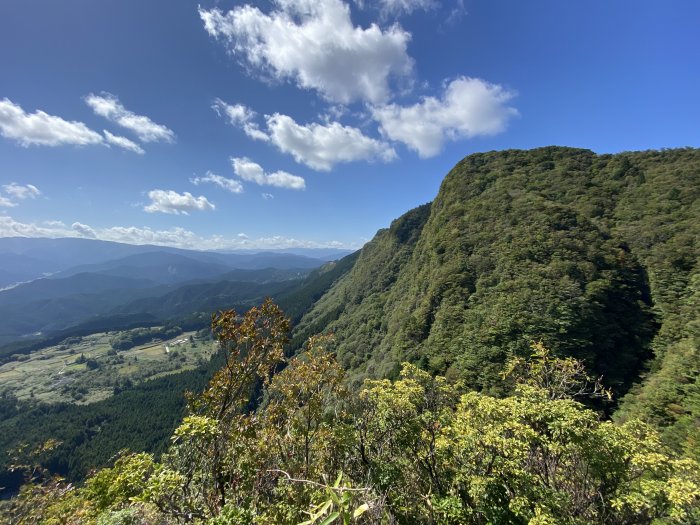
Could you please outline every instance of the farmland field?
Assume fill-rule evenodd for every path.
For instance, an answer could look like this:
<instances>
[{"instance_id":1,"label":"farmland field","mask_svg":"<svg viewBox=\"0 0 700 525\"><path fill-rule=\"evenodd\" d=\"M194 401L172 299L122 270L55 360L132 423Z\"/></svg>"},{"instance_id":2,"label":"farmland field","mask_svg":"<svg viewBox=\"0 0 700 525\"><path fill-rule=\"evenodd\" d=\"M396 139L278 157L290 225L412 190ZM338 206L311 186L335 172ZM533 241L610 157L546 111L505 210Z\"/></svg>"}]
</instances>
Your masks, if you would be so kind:
<instances>
[{"instance_id":1,"label":"farmland field","mask_svg":"<svg viewBox=\"0 0 700 525\"><path fill-rule=\"evenodd\" d=\"M150 342L125 350L116 351L109 343L115 334L100 333L70 340L15 359L0 366L0 394L11 394L20 399L32 399L48 403L71 402L82 404L94 402L109 397L114 393L146 380L194 368L210 358L216 348L216 343L209 339L204 340L197 337L196 332L186 332L166 341Z\"/></svg>"}]
</instances>

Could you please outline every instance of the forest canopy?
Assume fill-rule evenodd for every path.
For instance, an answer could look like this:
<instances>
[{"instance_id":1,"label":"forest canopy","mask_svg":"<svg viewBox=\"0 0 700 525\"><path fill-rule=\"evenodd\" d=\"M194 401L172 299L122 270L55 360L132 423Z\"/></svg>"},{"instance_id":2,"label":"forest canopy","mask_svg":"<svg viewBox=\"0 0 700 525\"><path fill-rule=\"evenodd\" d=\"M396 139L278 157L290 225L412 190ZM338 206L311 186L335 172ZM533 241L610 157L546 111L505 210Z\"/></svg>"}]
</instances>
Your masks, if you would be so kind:
<instances>
[{"instance_id":1,"label":"forest canopy","mask_svg":"<svg viewBox=\"0 0 700 525\"><path fill-rule=\"evenodd\" d=\"M212 327L226 353L226 361L201 394L190 396L188 414L172 435L170 448L158 462L152 454L123 452L111 467L97 471L78 487L34 470L34 483L26 485L5 512L5 523L198 523L219 524L439 523L472 524L505 523L551 524L560 523L696 523L700 518L700 465L693 459L675 456L652 427L635 419L619 424L604 420L577 399L609 395L575 358L557 358L541 343L533 343L529 357L510 360L501 377L513 394L499 398L467 389L462 382L430 374L406 362L397 379L366 380L356 396L347 387L344 371L334 358L331 336L311 338L299 356L284 359L289 322L270 300L241 317L231 310L214 316Z\"/></svg>"},{"instance_id":2,"label":"forest canopy","mask_svg":"<svg viewBox=\"0 0 700 525\"><path fill-rule=\"evenodd\" d=\"M462 159L446 177L435 200L403 214L356 253L313 273L298 287L291 286L276 297L294 319L294 330L279 307L269 301L243 315L227 310L214 316L212 328L222 348L216 360L191 375L165 382L121 392L110 405L81 407L88 420L66 407L28 406L11 399L0 400L0 408L13 425L26 410L62 432L58 437L43 433L17 455L17 467L33 479L6 507L7 523L209 523L213 524L430 523L571 523L699 523L700 397L700 149L684 149L597 155L588 150L549 147L474 154ZM131 411L126 421L151 425L131 443L108 419L109 406ZM79 474L68 481L55 478L50 466L67 440L80 457L63 470ZM71 484L91 467L106 465L81 483ZM128 447L112 462L115 442ZM185 407L180 392L187 385L192 391ZM159 407L172 407L166 422ZM55 423L66 414L69 428Z\"/></svg>"}]
</instances>

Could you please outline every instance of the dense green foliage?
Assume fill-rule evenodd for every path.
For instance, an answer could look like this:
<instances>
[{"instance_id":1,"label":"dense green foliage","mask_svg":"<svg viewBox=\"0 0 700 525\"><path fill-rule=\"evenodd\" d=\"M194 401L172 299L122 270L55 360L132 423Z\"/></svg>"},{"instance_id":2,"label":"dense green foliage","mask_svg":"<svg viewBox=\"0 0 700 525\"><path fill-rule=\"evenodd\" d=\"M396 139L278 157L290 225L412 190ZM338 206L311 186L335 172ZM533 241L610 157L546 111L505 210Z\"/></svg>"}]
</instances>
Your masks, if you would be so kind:
<instances>
[{"instance_id":1,"label":"dense green foliage","mask_svg":"<svg viewBox=\"0 0 700 525\"><path fill-rule=\"evenodd\" d=\"M334 333L333 354L327 353L328 339L313 339L304 353L284 367L285 343L281 318L270 303L241 319L232 314L218 317L218 333L227 352L226 364L202 396L191 398L188 416L174 433L169 451L161 458L148 454L122 455L113 469L100 471L79 489L40 476L14 505L17 513L33 509L32 517L73 516L54 523L179 523L342 523L698 523L700 427L700 150L686 149L598 155L586 150L550 147L529 151L496 152L467 156L447 176L435 201L410 211L383 230L359 252L317 270L301 283L277 286L274 293L296 323L286 355L317 333ZM66 445L39 446L50 438L67 441L49 425L26 450L40 449L40 457L66 457L55 452ZM124 445L136 451L163 451L164 430L175 426L159 425L159 441ZM198 306L219 306L207 298L216 285L196 297ZM188 293L172 298L184 315ZM104 464L106 456L82 466ZM12 419L20 415L0 406Z\"/></svg>"},{"instance_id":2,"label":"dense green foliage","mask_svg":"<svg viewBox=\"0 0 700 525\"><path fill-rule=\"evenodd\" d=\"M178 326L168 326L157 328L138 328L127 331L123 331L114 336L110 340L110 344L113 349L118 350L127 350L135 346L152 341L161 341L169 339L178 335L183 332L182 328Z\"/></svg>"},{"instance_id":3,"label":"dense green foliage","mask_svg":"<svg viewBox=\"0 0 700 525\"><path fill-rule=\"evenodd\" d=\"M668 427L667 441L697 451L700 407L696 384L700 363L698 351L698 290L700 275L700 150L688 149L597 155L587 150L551 147L527 151L508 151L469 155L447 175L433 204L408 212L364 247L353 269L333 286L300 321L296 334L310 335L322 328L336 334L339 361L357 383L365 377L396 377L402 360L412 362L427 370L465 381L471 387L495 394L504 393L497 374L509 356L526 354L530 340L541 340L557 354L576 356L604 379L618 397L638 381L646 361L652 359L645 381L626 397L622 413Z\"/></svg>"},{"instance_id":4,"label":"dense green foliage","mask_svg":"<svg viewBox=\"0 0 700 525\"><path fill-rule=\"evenodd\" d=\"M239 318L233 310L214 317L213 329L226 353L225 362L201 395L190 397L189 413L173 434L171 447L158 462L151 454L121 454L111 468L97 471L80 488L35 473L34 483L25 486L17 498L5 505L5 523L86 524L148 523L245 524L475 524L693 524L700 520L700 464L691 459L676 458L651 427L634 419L621 425L601 421L598 415L571 397L606 393L586 372L578 360L553 358L541 343L533 344L531 359L510 359L502 377L513 385L512 396L498 398L464 389L464 385L404 364L397 380L367 380L356 397L345 388L344 373L328 349L330 338L311 338L304 352L274 375L282 360L288 322L276 306L268 302ZM38 449L39 455L57 446L51 440ZM251 397L258 399L254 412L249 409Z\"/></svg>"},{"instance_id":5,"label":"dense green foliage","mask_svg":"<svg viewBox=\"0 0 700 525\"><path fill-rule=\"evenodd\" d=\"M107 465L116 453L125 448L136 451L148 451L158 454L164 450L169 436L182 418L185 407L184 391L200 392L216 369L221 366L221 360L217 358L197 369L148 381L139 385L124 389L108 399L87 405L61 404L41 404L19 401L11 396L0 397L0 450L7 451L0 459L0 486L8 490L16 490L25 472L9 473L7 467L16 462L27 463L29 453L50 439L58 440L60 445L41 456L42 466L71 480L82 479L93 468Z\"/></svg>"},{"instance_id":6,"label":"dense green foliage","mask_svg":"<svg viewBox=\"0 0 700 525\"><path fill-rule=\"evenodd\" d=\"M41 443L51 438L57 439L62 444L41 457L42 466L73 480L81 480L91 469L104 466L121 448L158 454L165 449L170 434L181 417L184 404L183 391L200 391L220 363L217 359L195 370L155 380L135 387L129 381L122 380L115 387L114 398L87 405L58 404L49 406L28 401L19 402L11 396L0 399L0 450L11 452L25 445L25 452L32 451ZM204 284L185 288L169 296L181 311L202 306L205 302L230 307L242 297L259 294L261 289L279 292L279 301L300 317L332 284L352 267L356 257L354 253L335 263L329 263L306 279L255 287L251 282L242 290L234 283ZM78 327L38 341L8 344L0 348L0 360L22 359L27 354L52 345L67 343L69 339L99 331L148 326L145 313L95 319ZM211 314L193 313L176 319L172 322L186 330L203 329L204 337L209 333ZM11 463L11 456L5 453L0 460L0 487L8 491L16 490L24 472L10 473L6 470ZM144 335L146 341L151 339L150 331L140 329L133 333ZM22 454L19 459L26 460L26 454ZM120 340L133 338L119 336ZM188 296L194 303L187 303Z\"/></svg>"},{"instance_id":7,"label":"dense green foliage","mask_svg":"<svg viewBox=\"0 0 700 525\"><path fill-rule=\"evenodd\" d=\"M50 336L31 340L10 343L0 346L0 364L13 360L20 356L51 346L62 343L67 339L84 336L100 332L129 329L137 327L151 327L161 323L150 315L136 314L134 315L122 315L96 318L81 324L71 329L58 332ZM199 324L204 326L204 322Z\"/></svg>"},{"instance_id":8,"label":"dense green foliage","mask_svg":"<svg viewBox=\"0 0 700 525\"><path fill-rule=\"evenodd\" d=\"M359 254L351 270L343 275L313 306L295 328L294 339L298 341L324 331L331 331L335 333L339 342L339 354L346 369L355 369L368 359L379 346L383 335L383 323L387 313L385 309L387 298L397 276L409 262L414 248L430 212L430 205L424 205L409 212L394 221L388 229L380 230L372 241L366 244Z\"/></svg>"}]
</instances>

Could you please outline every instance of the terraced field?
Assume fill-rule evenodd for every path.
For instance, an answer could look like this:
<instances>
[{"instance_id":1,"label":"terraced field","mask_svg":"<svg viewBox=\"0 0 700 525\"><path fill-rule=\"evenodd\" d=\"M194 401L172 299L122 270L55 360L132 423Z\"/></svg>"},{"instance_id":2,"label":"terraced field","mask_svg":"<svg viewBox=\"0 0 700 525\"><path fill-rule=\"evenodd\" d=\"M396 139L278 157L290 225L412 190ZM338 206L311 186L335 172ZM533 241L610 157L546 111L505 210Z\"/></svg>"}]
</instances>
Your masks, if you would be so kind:
<instances>
[{"instance_id":1,"label":"terraced field","mask_svg":"<svg viewBox=\"0 0 700 525\"><path fill-rule=\"evenodd\" d=\"M69 343L48 347L0 366L0 393L10 393L20 399L34 399L48 403L69 402L84 404L107 398L115 392L143 381L193 368L210 358L216 348L215 341L196 339L196 332L185 332L168 341L151 342L126 350L115 351L109 343L114 334L100 333L78 338Z\"/></svg>"}]
</instances>

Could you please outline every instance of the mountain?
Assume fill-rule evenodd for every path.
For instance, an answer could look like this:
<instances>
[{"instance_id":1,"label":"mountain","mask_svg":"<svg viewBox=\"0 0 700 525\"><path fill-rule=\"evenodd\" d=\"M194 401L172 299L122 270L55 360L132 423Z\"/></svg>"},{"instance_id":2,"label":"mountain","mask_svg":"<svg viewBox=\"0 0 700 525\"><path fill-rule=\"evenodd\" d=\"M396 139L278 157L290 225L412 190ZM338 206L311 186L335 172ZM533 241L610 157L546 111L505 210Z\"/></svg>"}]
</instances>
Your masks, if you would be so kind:
<instances>
[{"instance_id":1,"label":"mountain","mask_svg":"<svg viewBox=\"0 0 700 525\"><path fill-rule=\"evenodd\" d=\"M154 280L118 276L100 273L81 273L64 278L40 279L0 292L0 343L6 343L35 334L48 335L103 316L146 314L163 320L197 312L210 312L217 309L234 307L243 308L262 298L298 287L308 270L281 270L269 268L261 270L232 270L208 279L204 278L182 282L166 282L167 279ZM144 271L134 271L138 275L144 276ZM120 271L126 267L116 266Z\"/></svg>"},{"instance_id":2,"label":"mountain","mask_svg":"<svg viewBox=\"0 0 700 525\"><path fill-rule=\"evenodd\" d=\"M269 294L295 322L291 348L298 351L309 335L330 331L336 336L334 351L353 385L368 377L396 377L401 362L411 362L430 372L420 380L454 387L453 400L462 386L498 396L511 394L511 385L499 375L506 359L515 355L530 357L532 341L541 341L557 355L583 359L591 373L613 389L615 402L604 406L620 422L638 416L662 430L664 441L679 453L700 459L700 381L700 150L686 149L597 155L587 150L550 147L527 151L514 150L470 155L457 164L445 179L434 201L409 211L382 230L359 251L311 270L306 277L293 280L296 270L276 270L271 279L265 270L237 270L226 273L227 279L156 286L157 294L122 301L76 329L91 325L103 330L111 320L127 325L142 319L151 325L170 315L184 315L234 306L240 311ZM51 466L79 477L126 446L136 450L163 451L179 416L186 374L123 392L110 400L85 407L62 406L49 410L41 405L25 414L8 400L14 414L2 424L7 449L30 437L37 446L60 430L67 445L53 456ZM39 316L85 309L89 293L0 309L0 320L26 310ZM101 429L139 429L143 420L149 421L148 443L141 437ZM404 388L394 398L403 412L407 406ZM488 401L522 406L524 397ZM211 366L205 374L199 369L199 389L216 367ZM4 354L32 351L18 343ZM124 264L92 267L108 273ZM123 288L119 293L141 293L140 289ZM62 331L53 344L72 334ZM373 385L380 389L392 388L388 382ZM201 325L208 315L193 316ZM432 376L446 375L445 384Z\"/></svg>"},{"instance_id":3,"label":"mountain","mask_svg":"<svg viewBox=\"0 0 700 525\"><path fill-rule=\"evenodd\" d=\"M296 256L279 256L275 254L259 253L249 255L244 258L239 257L231 258L215 254L191 252L186 255L158 251L132 255L122 258L95 264L76 266L52 275L49 279L63 279L74 275L87 273L115 277L126 277L134 279L143 279L159 284L171 284L197 280L208 280L217 279L258 282L265 282L303 277L310 269L318 267L323 264L322 260Z\"/></svg>"},{"instance_id":4,"label":"mountain","mask_svg":"<svg viewBox=\"0 0 700 525\"><path fill-rule=\"evenodd\" d=\"M110 314L136 314L141 313L153 315L159 318L164 319L199 312L211 313L218 310L234 308L240 311L244 311L258 303L268 296L275 296L279 293L299 286L298 281L286 281L265 283L221 281L183 285L172 291L157 297L148 297L125 303L113 309Z\"/></svg>"},{"instance_id":5,"label":"mountain","mask_svg":"<svg viewBox=\"0 0 700 525\"><path fill-rule=\"evenodd\" d=\"M155 283L169 283L180 282L200 278L213 278L221 275L230 270L230 266L217 262L202 261L178 254L157 251L137 254L100 263L76 266L50 276L52 280L66 278L78 274L86 273L94 275L98 274L106 276L125 277L147 279Z\"/></svg>"},{"instance_id":6,"label":"mountain","mask_svg":"<svg viewBox=\"0 0 700 525\"><path fill-rule=\"evenodd\" d=\"M316 259L320 259L324 261L332 261L340 259L352 253L352 250L331 248L286 248L282 249L276 249L273 253L298 255ZM220 253L245 254L249 254L260 253L256 250L216 250Z\"/></svg>"},{"instance_id":7,"label":"mountain","mask_svg":"<svg viewBox=\"0 0 700 525\"><path fill-rule=\"evenodd\" d=\"M288 286L266 286L271 283L304 278L311 270L325 264L323 260L290 253L264 252L237 254L174 249L154 246L137 246L83 239L41 239L1 238L0 243L0 266L9 268L4 274L0 269L0 280L28 280L0 291L0 343L7 343L37 334L48 335L101 316L117 314L150 313L159 317L191 313L203 308L245 304L252 299L269 294L268 290L287 290ZM191 295L192 309L188 312L187 300L176 289L184 284L186 293ZM221 283L222 291L217 291L214 283ZM48 277L39 276L50 272Z\"/></svg>"},{"instance_id":8,"label":"mountain","mask_svg":"<svg viewBox=\"0 0 700 525\"><path fill-rule=\"evenodd\" d=\"M6 286L19 282L33 279L83 264L93 264L144 252L170 249L153 246L139 246L99 240L74 238L61 238L57 239L41 238L7 237L0 239L0 271L5 274L0 282L0 286ZM18 280L7 280L14 278Z\"/></svg>"},{"instance_id":9,"label":"mountain","mask_svg":"<svg viewBox=\"0 0 700 525\"><path fill-rule=\"evenodd\" d=\"M352 268L329 287L302 317L295 330L296 341L321 330L335 333L338 359L357 381L365 377L395 377L401 361L413 362L434 373L464 380L470 387L496 394L501 393L499 373L508 355L529 355L531 342L540 340L557 354L580 358L613 389L618 400L624 395L620 417L640 416L666 427L684 447L699 430L700 400L695 386L700 368L700 149L684 149L600 155L581 149L549 147L526 151L513 150L470 155L457 164L445 179L435 200L403 215L364 246Z\"/></svg>"},{"instance_id":10,"label":"mountain","mask_svg":"<svg viewBox=\"0 0 700 525\"><path fill-rule=\"evenodd\" d=\"M11 305L20 305L34 301L54 299L71 295L86 294L94 294L107 291L136 289L155 286L155 282L147 279L122 276L103 275L92 273L81 273L61 279L51 279L45 278L22 284L10 289L0 292L0 306Z\"/></svg>"},{"instance_id":11,"label":"mountain","mask_svg":"<svg viewBox=\"0 0 700 525\"><path fill-rule=\"evenodd\" d=\"M135 245L90 239L70 238L49 239L41 238L6 237L0 239L0 288L54 274L63 277L86 272L90 273L99 272L132 277L151 268L148 278L156 277L162 281L172 277L178 282L193 278L218 275L232 269L314 269L326 262L332 251L321 251L316 258L313 250L308 252L312 256L282 251L251 251L244 253L225 253L213 251L201 251L149 245ZM181 276L176 275L180 267Z\"/></svg>"}]
</instances>

